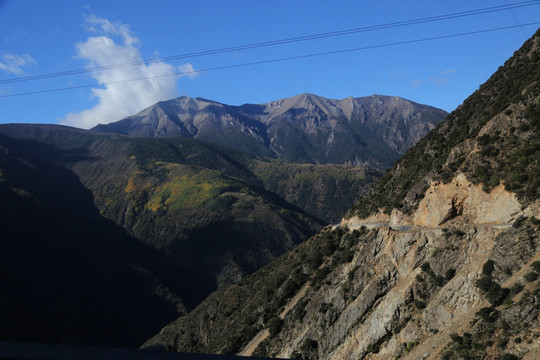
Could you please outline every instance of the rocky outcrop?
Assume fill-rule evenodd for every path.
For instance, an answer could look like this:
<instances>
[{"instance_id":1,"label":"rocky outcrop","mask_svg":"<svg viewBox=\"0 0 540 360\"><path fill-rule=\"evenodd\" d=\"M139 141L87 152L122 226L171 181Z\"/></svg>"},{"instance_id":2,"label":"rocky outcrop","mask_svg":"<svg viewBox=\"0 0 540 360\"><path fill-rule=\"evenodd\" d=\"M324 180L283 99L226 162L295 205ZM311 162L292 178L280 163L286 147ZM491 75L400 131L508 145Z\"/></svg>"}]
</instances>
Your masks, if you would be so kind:
<instances>
[{"instance_id":1,"label":"rocky outcrop","mask_svg":"<svg viewBox=\"0 0 540 360\"><path fill-rule=\"evenodd\" d=\"M439 181L432 181L429 188L420 202L417 210L409 215L405 214L397 209L393 209L390 216L381 211L362 219L357 216L342 220L340 225L354 229L362 226L375 227L385 223L391 226L409 226L429 228L440 228L456 223L478 225L500 225L512 223L517 217L524 214L524 212L514 193L507 191L502 184L494 188L489 192L484 192L482 184L476 185L467 180L464 174L460 173L456 177L446 184ZM533 215L534 206L526 210L527 214Z\"/></svg>"},{"instance_id":2,"label":"rocky outcrop","mask_svg":"<svg viewBox=\"0 0 540 360\"><path fill-rule=\"evenodd\" d=\"M418 209L412 217L413 225L435 228L458 218L465 218L467 222L479 225L507 224L514 221L521 211L521 206L514 194L506 190L502 184L495 187L489 193L482 190L482 185L475 185L466 179L465 174L458 174L452 181L446 184L439 182L432 182L424 198L420 201Z\"/></svg>"},{"instance_id":3,"label":"rocky outcrop","mask_svg":"<svg viewBox=\"0 0 540 360\"><path fill-rule=\"evenodd\" d=\"M380 211L369 216L365 218L361 218L357 216L353 216L349 218L343 218L340 223L340 226L349 227L347 228L354 229L358 228L364 226L371 228L380 226L381 224L385 224L389 223L390 219L389 215L380 210Z\"/></svg>"}]
</instances>

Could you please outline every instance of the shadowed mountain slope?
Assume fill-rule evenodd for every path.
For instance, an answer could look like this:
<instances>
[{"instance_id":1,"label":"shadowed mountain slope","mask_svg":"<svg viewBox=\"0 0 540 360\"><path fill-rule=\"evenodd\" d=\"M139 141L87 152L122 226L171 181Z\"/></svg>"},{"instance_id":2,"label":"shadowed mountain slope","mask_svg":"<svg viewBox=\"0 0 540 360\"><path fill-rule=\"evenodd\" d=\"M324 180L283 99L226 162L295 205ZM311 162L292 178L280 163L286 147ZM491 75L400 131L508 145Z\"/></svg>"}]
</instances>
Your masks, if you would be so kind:
<instances>
[{"instance_id":1,"label":"shadowed mountain slope","mask_svg":"<svg viewBox=\"0 0 540 360\"><path fill-rule=\"evenodd\" d=\"M46 146L32 141L12 139L0 134L0 325L0 338L4 340L118 346L135 346L169 319L185 312L179 298L169 289L181 287L178 281L167 274L180 272L181 267L174 265L150 247L126 234L122 228L101 216L94 204L91 192L83 186L72 171L35 155L47 153L53 158L61 158L67 155ZM85 158L84 154L69 154L71 160Z\"/></svg>"}]
</instances>

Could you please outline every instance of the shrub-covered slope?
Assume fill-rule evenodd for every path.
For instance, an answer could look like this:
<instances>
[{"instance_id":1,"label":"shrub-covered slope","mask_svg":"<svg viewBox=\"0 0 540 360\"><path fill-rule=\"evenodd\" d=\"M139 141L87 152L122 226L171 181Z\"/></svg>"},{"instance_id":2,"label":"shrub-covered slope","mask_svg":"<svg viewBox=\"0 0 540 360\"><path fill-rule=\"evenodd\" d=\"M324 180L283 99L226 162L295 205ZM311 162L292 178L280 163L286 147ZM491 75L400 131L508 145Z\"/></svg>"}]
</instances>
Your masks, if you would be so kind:
<instances>
[{"instance_id":1,"label":"shrub-covered slope","mask_svg":"<svg viewBox=\"0 0 540 360\"><path fill-rule=\"evenodd\" d=\"M269 160L259 159L250 163L250 168L257 177L263 184L266 189L280 195L284 199L316 217L321 219L328 223L336 223L379 177L383 175L383 171L371 168L348 165L324 164L319 165L307 164L297 164L276 160Z\"/></svg>"},{"instance_id":2,"label":"shrub-covered slope","mask_svg":"<svg viewBox=\"0 0 540 360\"><path fill-rule=\"evenodd\" d=\"M411 149L386 174L370 194L365 195L336 229L327 227L317 235L241 282L213 294L189 314L170 324L146 343L146 347L162 347L174 351L233 353L311 359L535 359L539 357L540 291L540 203L538 199L540 100L540 35L540 30L476 92L432 132Z\"/></svg>"}]
</instances>

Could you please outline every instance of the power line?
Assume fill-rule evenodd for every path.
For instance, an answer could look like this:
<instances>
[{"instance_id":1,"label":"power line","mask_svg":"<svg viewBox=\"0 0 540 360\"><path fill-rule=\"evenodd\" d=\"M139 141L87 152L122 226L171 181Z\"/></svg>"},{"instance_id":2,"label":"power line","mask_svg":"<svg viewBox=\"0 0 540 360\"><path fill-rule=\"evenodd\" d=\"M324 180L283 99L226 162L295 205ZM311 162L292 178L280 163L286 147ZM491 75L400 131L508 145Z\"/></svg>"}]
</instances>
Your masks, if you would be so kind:
<instances>
[{"instance_id":1,"label":"power line","mask_svg":"<svg viewBox=\"0 0 540 360\"><path fill-rule=\"evenodd\" d=\"M508 0L505 0L506 4L507 4L508 8L515 20L518 25L520 24L520 23L517 17L512 8L510 8L510 3L509 5ZM524 36L526 36L525 31L524 32L523 28L520 28L521 31Z\"/></svg>"},{"instance_id":2,"label":"power line","mask_svg":"<svg viewBox=\"0 0 540 360\"><path fill-rule=\"evenodd\" d=\"M163 77L184 75L205 72L244 67L272 63L308 58L329 55L365 50L402 45L438 40L484 33L517 28L522 26L539 25L540 21L523 24L501 27L446 35L403 41L368 46L316 53L287 57L278 58L246 63L220 66L186 72L178 72L116 81L103 83L74 86L52 89L40 90L14 94L0 95L0 98L4 98L54 92L108 85L144 80Z\"/></svg>"},{"instance_id":3,"label":"power line","mask_svg":"<svg viewBox=\"0 0 540 360\"><path fill-rule=\"evenodd\" d=\"M29 81L80 74L99 71L140 65L150 63L183 59L204 56L213 55L235 51L280 45L292 43L355 34L365 32L381 30L426 23L465 17L502 11L531 6L540 4L540 0L530 0L516 3L454 13L415 19L357 28L302 36L236 46L170 56L125 63L102 66L84 69L79 69L68 71L29 76L0 80L0 84L5 84Z\"/></svg>"}]
</instances>

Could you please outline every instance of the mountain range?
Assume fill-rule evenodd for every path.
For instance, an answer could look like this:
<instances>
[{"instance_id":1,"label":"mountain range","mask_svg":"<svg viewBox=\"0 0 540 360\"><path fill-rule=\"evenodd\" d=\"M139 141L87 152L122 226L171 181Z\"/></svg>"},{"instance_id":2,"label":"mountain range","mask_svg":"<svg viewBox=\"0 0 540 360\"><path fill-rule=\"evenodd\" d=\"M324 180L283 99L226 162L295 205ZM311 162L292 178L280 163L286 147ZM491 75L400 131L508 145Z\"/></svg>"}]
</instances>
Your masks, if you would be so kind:
<instances>
[{"instance_id":1,"label":"mountain range","mask_svg":"<svg viewBox=\"0 0 540 360\"><path fill-rule=\"evenodd\" d=\"M137 114L114 123L96 126L91 130L137 136L156 137L185 136L209 141L252 154L300 163L322 164L327 163L363 165L379 168L388 168L401 155L447 116L445 111L397 97L375 95L366 97L333 100L311 94L301 94L296 96L263 104L247 104L239 106L232 106L201 98L182 97L157 103Z\"/></svg>"},{"instance_id":2,"label":"mountain range","mask_svg":"<svg viewBox=\"0 0 540 360\"><path fill-rule=\"evenodd\" d=\"M394 97L375 96L331 101L308 93L262 105L231 106L204 99L184 97L159 103L132 117L88 131L56 125L0 124L0 338L4 340L134 347L172 351L306 359L534 359L540 357L540 191L540 30L452 114Z\"/></svg>"},{"instance_id":3,"label":"mountain range","mask_svg":"<svg viewBox=\"0 0 540 360\"><path fill-rule=\"evenodd\" d=\"M13 124L0 126L0 145L4 151L0 163L0 181L4 195L0 201L3 214L5 269L2 317L8 322L19 322L19 327L3 329L3 339L97 345L133 346L141 343L167 322L190 311L214 290L238 281L307 239L326 224L336 222L383 173L380 169L355 165L363 161L351 160L345 154L372 152L379 167L388 166L395 157L444 117L445 112L398 98L375 97L337 101L305 94L264 105L229 106L208 100L183 98L160 103L130 118L89 131L54 125ZM152 314L135 323L123 322L119 318L137 319L137 305L146 302ZM100 300L91 308L74 308L72 304L84 304L89 292ZM133 306L120 308L126 293L133 298ZM112 290L115 279L129 285ZM338 144L349 135L353 136L346 148ZM32 260L36 249L45 257L39 261ZM105 260L100 257L109 247L110 255ZM373 141L375 131L385 140ZM347 135L352 125L356 132ZM304 164L287 161L288 157ZM43 283L50 285L40 292ZM89 291L76 290L87 286ZM82 251L90 246L94 251Z\"/></svg>"},{"instance_id":4,"label":"mountain range","mask_svg":"<svg viewBox=\"0 0 540 360\"><path fill-rule=\"evenodd\" d=\"M239 283L218 290L187 315L171 322L143 346L168 350L306 359L538 359L540 355L540 236L540 33L539 29L511 58L440 124L401 157L360 201L350 209L339 225L326 227L316 235Z\"/></svg>"}]
</instances>

